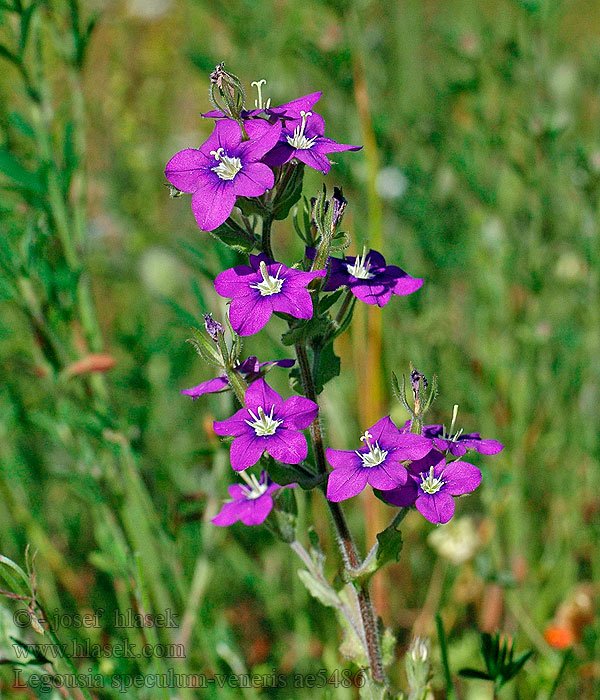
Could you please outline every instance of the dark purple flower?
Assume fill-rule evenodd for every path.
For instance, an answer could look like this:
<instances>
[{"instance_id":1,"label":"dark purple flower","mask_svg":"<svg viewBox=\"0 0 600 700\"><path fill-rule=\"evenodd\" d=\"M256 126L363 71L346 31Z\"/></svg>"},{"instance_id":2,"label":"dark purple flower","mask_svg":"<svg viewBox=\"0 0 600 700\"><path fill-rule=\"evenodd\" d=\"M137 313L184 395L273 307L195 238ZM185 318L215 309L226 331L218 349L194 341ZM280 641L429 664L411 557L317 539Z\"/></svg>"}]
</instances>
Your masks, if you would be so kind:
<instances>
[{"instance_id":1,"label":"dark purple flower","mask_svg":"<svg viewBox=\"0 0 600 700\"><path fill-rule=\"evenodd\" d=\"M353 497L362 491L368 483L376 489L389 490L406 483L408 478L408 472L401 462L421 458L431 450L431 442L422 436L411 434L403 434L395 425L387 415L366 431L360 439L366 444L354 451L327 449L326 453L327 459L333 470L329 475L327 490L327 498L331 501L340 501Z\"/></svg>"},{"instance_id":2,"label":"dark purple flower","mask_svg":"<svg viewBox=\"0 0 600 700\"><path fill-rule=\"evenodd\" d=\"M265 254L250 255L250 265L240 265L221 272L214 281L216 292L224 297L232 299L229 314L231 325L238 334L244 336L255 334L265 326L274 311L286 313L296 318L309 319L313 314L313 306L311 297L306 287L315 278L325 276L325 271L306 272L289 268L282 264L269 259Z\"/></svg>"},{"instance_id":3,"label":"dark purple flower","mask_svg":"<svg viewBox=\"0 0 600 700\"><path fill-rule=\"evenodd\" d=\"M333 291L343 286L347 286L355 297L368 304L383 307L388 303L392 295L407 295L416 291L422 286L424 280L412 277L400 268L393 265L387 265L383 256L378 251L363 249L363 254L355 257L350 256L343 259L332 257L328 258L329 275L323 288L324 291ZM314 259L316 253L314 248L306 248L306 254L309 259Z\"/></svg>"},{"instance_id":4,"label":"dark purple flower","mask_svg":"<svg viewBox=\"0 0 600 700\"><path fill-rule=\"evenodd\" d=\"M295 396L285 400L266 383L264 379L259 379L249 386L245 393L245 406L225 421L214 421L213 428L219 436L234 436L230 451L231 465L238 472L255 464L266 450L271 457L283 463L298 464L307 457L307 442L300 430L307 428L319 413L317 404L303 397Z\"/></svg>"},{"instance_id":5,"label":"dark purple flower","mask_svg":"<svg viewBox=\"0 0 600 700\"><path fill-rule=\"evenodd\" d=\"M246 525L257 525L263 523L273 508L272 493L282 487L271 480L266 472L262 471L259 482L254 475L247 476L244 472L240 472L247 485L237 484L229 486L228 490L231 500L224 503L220 512L212 519L212 523L219 526L228 526L240 520Z\"/></svg>"},{"instance_id":6,"label":"dark purple flower","mask_svg":"<svg viewBox=\"0 0 600 700\"><path fill-rule=\"evenodd\" d=\"M285 359L260 363L255 355L246 359L235 368L249 384L262 377L271 367L276 366L287 368L292 367L295 362L293 359ZM190 389L182 390L181 393L189 396L194 400L207 393L217 393L228 389L229 385L226 374L212 379L208 380Z\"/></svg>"},{"instance_id":7,"label":"dark purple flower","mask_svg":"<svg viewBox=\"0 0 600 700\"><path fill-rule=\"evenodd\" d=\"M488 455L496 454L502 451L503 445L498 441L491 439L482 439L478 432L472 433L462 433L460 431L453 435L446 434L442 425L430 425L424 427L423 434L427 437L431 438L436 448L442 452L448 450L453 456L460 457L464 455L468 449L473 449L481 454Z\"/></svg>"},{"instance_id":8,"label":"dark purple flower","mask_svg":"<svg viewBox=\"0 0 600 700\"><path fill-rule=\"evenodd\" d=\"M392 490L385 491L380 494L390 504L398 506L409 506L414 503L418 511L428 520L433 523L440 524L448 522L454 514L455 507L453 496L469 493L475 490L481 482L481 473L478 468L468 462L458 461L447 463L444 457L438 453L439 459L437 463L424 468L421 464L422 471L413 474L415 467L414 461L410 466L409 477L406 484Z\"/></svg>"},{"instance_id":9,"label":"dark purple flower","mask_svg":"<svg viewBox=\"0 0 600 700\"><path fill-rule=\"evenodd\" d=\"M331 139L324 136L325 125L323 117L306 109L301 109L298 117L285 120L278 143L262 160L270 166L280 166L294 158L313 168L321 171L326 174L331 169L331 164L325 154L350 150L357 151L363 147L337 143Z\"/></svg>"},{"instance_id":10,"label":"dark purple flower","mask_svg":"<svg viewBox=\"0 0 600 700\"><path fill-rule=\"evenodd\" d=\"M281 130L280 124L270 125L267 121L251 120L243 123L249 140L243 141L241 125L235 121L228 119L217 123L209 139L198 149L187 148L179 152L167 163L165 174L170 183L183 192L192 193L192 209L200 228L209 231L218 227L228 218L235 204L237 196L256 197L273 187L274 177L272 170L260 160L278 140Z\"/></svg>"}]
</instances>

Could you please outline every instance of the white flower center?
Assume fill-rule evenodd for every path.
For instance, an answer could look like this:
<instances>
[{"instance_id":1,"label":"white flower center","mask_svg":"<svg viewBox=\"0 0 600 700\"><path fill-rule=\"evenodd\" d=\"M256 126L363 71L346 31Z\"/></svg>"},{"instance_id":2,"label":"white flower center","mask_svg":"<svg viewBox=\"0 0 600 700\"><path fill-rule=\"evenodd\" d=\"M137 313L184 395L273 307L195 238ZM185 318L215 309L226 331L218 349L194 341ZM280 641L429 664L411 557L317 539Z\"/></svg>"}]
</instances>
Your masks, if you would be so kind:
<instances>
[{"instance_id":1,"label":"white flower center","mask_svg":"<svg viewBox=\"0 0 600 700\"><path fill-rule=\"evenodd\" d=\"M261 86L267 82L265 79L260 79L262 80L250 82L252 86L256 86L258 94L258 98L254 102L256 109L269 109L271 102L270 97L263 105Z\"/></svg>"},{"instance_id":2,"label":"white flower center","mask_svg":"<svg viewBox=\"0 0 600 700\"><path fill-rule=\"evenodd\" d=\"M275 277L269 275L266 264L262 260L259 265L259 269L263 280L263 282L253 283L249 286L256 289L260 292L261 296L269 296L280 292L285 281L285 278L281 278L279 277L282 267L281 265L278 270Z\"/></svg>"},{"instance_id":3,"label":"white flower center","mask_svg":"<svg viewBox=\"0 0 600 700\"><path fill-rule=\"evenodd\" d=\"M374 436L367 431L365 433L361 436L360 440L365 442L369 450L367 453L362 453L356 450L355 452L361 459L364 467L374 467L378 466L385 461L388 451L382 450L376 441L373 445L370 441Z\"/></svg>"},{"instance_id":4,"label":"white flower center","mask_svg":"<svg viewBox=\"0 0 600 700\"><path fill-rule=\"evenodd\" d=\"M269 436L274 435L277 429L284 420L278 420L273 418L274 405L272 406L269 414L267 415L261 406L257 408L258 417L249 408L248 411L253 419L254 420L244 420L248 425L253 428L257 436Z\"/></svg>"},{"instance_id":5,"label":"white flower center","mask_svg":"<svg viewBox=\"0 0 600 700\"><path fill-rule=\"evenodd\" d=\"M316 140L316 136L309 138L305 137L305 130L308 117L312 116L312 112L308 111L300 111L301 119L301 125L295 128L292 136L286 136L289 145L295 149L306 150L310 149L314 144Z\"/></svg>"},{"instance_id":6,"label":"white flower center","mask_svg":"<svg viewBox=\"0 0 600 700\"><path fill-rule=\"evenodd\" d=\"M266 477L264 483L259 482L254 474L248 475L242 470L240 473L243 479L246 481L247 485L241 487L244 493L246 499L251 500L257 499L267 491L268 486Z\"/></svg>"},{"instance_id":7,"label":"white flower center","mask_svg":"<svg viewBox=\"0 0 600 700\"><path fill-rule=\"evenodd\" d=\"M217 174L220 179L225 180L233 180L237 174L242 168L241 160L237 157L230 157L226 155L223 147L219 147L216 151L211 151L209 155L213 155L218 164L217 166L210 169Z\"/></svg>"},{"instance_id":8,"label":"white flower center","mask_svg":"<svg viewBox=\"0 0 600 700\"><path fill-rule=\"evenodd\" d=\"M444 486L445 482L439 477L434 477L434 468L435 467L431 466L427 477L422 476L422 481L420 485L421 489L426 493L432 495L440 491L440 489Z\"/></svg>"},{"instance_id":9,"label":"white flower center","mask_svg":"<svg viewBox=\"0 0 600 700\"><path fill-rule=\"evenodd\" d=\"M370 264L367 258L366 247L363 247L362 255L358 255L352 265L346 264L347 269L349 273L356 278L361 279L370 279L374 277L374 274L370 272Z\"/></svg>"}]
</instances>

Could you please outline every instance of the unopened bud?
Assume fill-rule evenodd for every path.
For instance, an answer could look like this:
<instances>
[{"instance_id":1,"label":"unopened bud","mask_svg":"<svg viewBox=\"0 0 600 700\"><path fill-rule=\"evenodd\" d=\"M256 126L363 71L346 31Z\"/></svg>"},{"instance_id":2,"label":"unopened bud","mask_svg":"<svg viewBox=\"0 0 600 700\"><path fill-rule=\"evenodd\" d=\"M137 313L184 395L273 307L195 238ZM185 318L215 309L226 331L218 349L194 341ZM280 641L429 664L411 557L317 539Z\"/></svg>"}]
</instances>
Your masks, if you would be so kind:
<instances>
[{"instance_id":1,"label":"unopened bud","mask_svg":"<svg viewBox=\"0 0 600 700\"><path fill-rule=\"evenodd\" d=\"M332 196L330 205L332 208L332 235L341 224L344 213L348 202L344 197L341 188L335 186L333 196Z\"/></svg>"},{"instance_id":2,"label":"unopened bud","mask_svg":"<svg viewBox=\"0 0 600 700\"><path fill-rule=\"evenodd\" d=\"M228 72L224 69L224 61L216 66L210 75L210 98L216 108L224 113L228 116L239 121L241 113L245 105L245 93L240 80L237 76Z\"/></svg>"},{"instance_id":3,"label":"unopened bud","mask_svg":"<svg viewBox=\"0 0 600 700\"><path fill-rule=\"evenodd\" d=\"M224 334L225 331L223 326L212 318L212 314L204 314L205 329L211 338L217 343L219 339L219 334Z\"/></svg>"},{"instance_id":4,"label":"unopened bud","mask_svg":"<svg viewBox=\"0 0 600 700\"><path fill-rule=\"evenodd\" d=\"M405 658L405 663L408 683L410 692L409 698L418 697L425 691L429 677L430 669L430 644L428 639L419 637L415 637L411 643Z\"/></svg>"}]
</instances>

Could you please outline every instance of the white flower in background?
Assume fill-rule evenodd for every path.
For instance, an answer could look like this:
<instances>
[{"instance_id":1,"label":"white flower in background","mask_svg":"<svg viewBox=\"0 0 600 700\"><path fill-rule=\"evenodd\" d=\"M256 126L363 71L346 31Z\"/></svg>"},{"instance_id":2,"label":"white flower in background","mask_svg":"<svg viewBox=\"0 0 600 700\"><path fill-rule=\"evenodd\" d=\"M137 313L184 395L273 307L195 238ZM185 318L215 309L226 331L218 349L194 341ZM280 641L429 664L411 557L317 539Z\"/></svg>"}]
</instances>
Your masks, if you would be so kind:
<instances>
[{"instance_id":1,"label":"white flower in background","mask_svg":"<svg viewBox=\"0 0 600 700\"><path fill-rule=\"evenodd\" d=\"M439 527L432 531L428 537L428 542L438 555L450 561L455 565L459 565L471 559L481 542L472 519L468 515L452 520L446 525Z\"/></svg>"}]
</instances>

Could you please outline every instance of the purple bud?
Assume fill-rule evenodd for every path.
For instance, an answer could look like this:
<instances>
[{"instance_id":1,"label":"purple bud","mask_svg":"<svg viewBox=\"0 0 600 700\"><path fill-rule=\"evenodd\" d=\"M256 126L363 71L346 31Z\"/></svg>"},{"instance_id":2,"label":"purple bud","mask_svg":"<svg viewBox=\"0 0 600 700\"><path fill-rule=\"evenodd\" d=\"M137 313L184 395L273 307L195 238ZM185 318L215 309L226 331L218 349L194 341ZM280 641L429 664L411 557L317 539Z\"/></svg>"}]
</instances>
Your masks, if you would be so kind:
<instances>
[{"instance_id":1,"label":"purple bud","mask_svg":"<svg viewBox=\"0 0 600 700\"><path fill-rule=\"evenodd\" d=\"M224 334L224 327L220 323L216 321L212 318L212 314L204 314L205 329L211 338L216 342L218 342L219 334Z\"/></svg>"},{"instance_id":2,"label":"purple bud","mask_svg":"<svg viewBox=\"0 0 600 700\"><path fill-rule=\"evenodd\" d=\"M417 370L415 369L411 371L410 379L413 391L416 398L418 395L421 379L423 382L424 388L428 388L428 383L426 377Z\"/></svg>"},{"instance_id":3,"label":"purple bud","mask_svg":"<svg viewBox=\"0 0 600 700\"><path fill-rule=\"evenodd\" d=\"M331 201L331 206L333 207L332 228L332 234L340 225L348 202L344 197L341 188L335 186L333 195Z\"/></svg>"}]
</instances>

